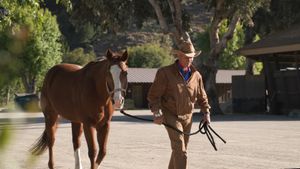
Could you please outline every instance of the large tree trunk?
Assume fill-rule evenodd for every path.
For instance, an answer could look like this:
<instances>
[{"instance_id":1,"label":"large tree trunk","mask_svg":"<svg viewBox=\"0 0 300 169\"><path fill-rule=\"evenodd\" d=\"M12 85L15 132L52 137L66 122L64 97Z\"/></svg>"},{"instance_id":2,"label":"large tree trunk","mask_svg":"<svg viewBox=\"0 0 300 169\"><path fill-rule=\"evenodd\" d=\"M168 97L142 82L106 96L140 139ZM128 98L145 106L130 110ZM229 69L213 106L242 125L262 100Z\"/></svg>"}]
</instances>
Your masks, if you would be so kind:
<instances>
[{"instance_id":1,"label":"large tree trunk","mask_svg":"<svg viewBox=\"0 0 300 169\"><path fill-rule=\"evenodd\" d=\"M234 31L236 27L236 25L239 21L240 18L239 18L238 14L233 15L233 16L229 23L227 32L220 38L219 35L219 29L222 21L226 12L224 12L222 8L222 3L225 1L219 1L218 5L216 7L216 11L214 16L209 34L210 36L210 47L211 49L209 58L206 64L207 66L207 75L205 79L206 89L212 109L212 113L217 114L223 114L219 104L218 95L216 85L216 76L218 68L217 66L217 62L220 54L226 47L227 42L233 37Z\"/></svg>"},{"instance_id":2,"label":"large tree trunk","mask_svg":"<svg viewBox=\"0 0 300 169\"><path fill-rule=\"evenodd\" d=\"M255 61L251 59L247 58L246 59L246 66L245 64L246 68L245 67L246 70L245 75L250 76L254 75L254 72L253 67L255 63Z\"/></svg>"},{"instance_id":3,"label":"large tree trunk","mask_svg":"<svg viewBox=\"0 0 300 169\"><path fill-rule=\"evenodd\" d=\"M160 26L163 33L165 34L169 34L177 47L181 39L188 40L190 38L187 32L183 31L182 24L182 16L181 1L179 0L168 0L169 7L172 14L173 24L169 24L168 26L165 16L163 16L163 12L162 11L158 0L148 0L154 9Z\"/></svg>"},{"instance_id":4,"label":"large tree trunk","mask_svg":"<svg viewBox=\"0 0 300 169\"><path fill-rule=\"evenodd\" d=\"M254 31L253 27L247 26L245 30L245 41L244 45L247 45L252 43L254 39L255 35L255 31ZM246 75L254 75L253 67L255 62L254 60L247 58L246 59Z\"/></svg>"},{"instance_id":5,"label":"large tree trunk","mask_svg":"<svg viewBox=\"0 0 300 169\"><path fill-rule=\"evenodd\" d=\"M217 86L215 82L216 81L216 77L217 69L210 71L207 78L205 83L206 85L206 91L209 99L209 103L211 107L211 110L212 114L223 114L223 112L220 107L218 94L217 90Z\"/></svg>"},{"instance_id":6,"label":"large tree trunk","mask_svg":"<svg viewBox=\"0 0 300 169\"><path fill-rule=\"evenodd\" d=\"M211 107L211 110L212 114L222 114L222 111L219 104L217 88L216 79L216 75L218 70L216 66L216 60L214 59L209 58L208 62L205 64L201 64L199 70L200 68L200 72L204 80L205 89L207 93L209 99L209 103Z\"/></svg>"},{"instance_id":7,"label":"large tree trunk","mask_svg":"<svg viewBox=\"0 0 300 169\"><path fill-rule=\"evenodd\" d=\"M213 113L217 114L221 114L222 112L219 105L217 90L216 85L216 74L218 69L216 64L220 54L226 46L226 43L232 38L236 25L239 21L239 16L235 9L233 9L226 11L224 7L225 0L216 1L216 5L215 14L212 23L210 34L210 48L211 46L210 56L207 63L202 63L201 73L204 74L205 86L206 91L209 98L209 102L212 108ZM163 33L171 35L174 40L175 44L177 47L182 39L191 41L187 32L183 31L182 24L182 17L181 0L167 0L172 14L173 24L168 25L164 16L161 9L160 4L158 0L148 0L154 9L158 19L161 28ZM220 39L219 34L219 28L222 20L226 18L231 18L228 28L228 30Z\"/></svg>"},{"instance_id":8,"label":"large tree trunk","mask_svg":"<svg viewBox=\"0 0 300 169\"><path fill-rule=\"evenodd\" d=\"M24 75L22 77L22 82L25 88L27 94L28 93L35 93L36 91L36 82L35 78L31 78Z\"/></svg>"},{"instance_id":9,"label":"large tree trunk","mask_svg":"<svg viewBox=\"0 0 300 169\"><path fill-rule=\"evenodd\" d=\"M10 101L10 86L8 86L7 91L6 101L6 105L8 105Z\"/></svg>"}]
</instances>

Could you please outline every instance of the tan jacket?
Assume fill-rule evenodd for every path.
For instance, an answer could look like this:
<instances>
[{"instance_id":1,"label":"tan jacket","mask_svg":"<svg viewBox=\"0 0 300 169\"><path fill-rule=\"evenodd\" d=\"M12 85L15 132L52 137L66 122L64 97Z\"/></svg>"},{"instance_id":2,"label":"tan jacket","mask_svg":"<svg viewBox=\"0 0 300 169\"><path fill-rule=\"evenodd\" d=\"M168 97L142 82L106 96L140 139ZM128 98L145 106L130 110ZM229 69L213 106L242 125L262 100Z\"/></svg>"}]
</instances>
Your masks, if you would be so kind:
<instances>
[{"instance_id":1,"label":"tan jacket","mask_svg":"<svg viewBox=\"0 0 300 169\"><path fill-rule=\"evenodd\" d=\"M157 72L155 79L148 93L148 97L147 98L149 102L149 106L152 112L155 112L161 109L163 113L169 113L177 115L184 115L192 113L193 108L196 101L198 102L202 111L205 112L210 108L207 97L202 80L202 77L198 71L192 66L191 69L192 73L191 76L187 82L185 82L183 77L180 72L176 61L174 64L164 67L160 68Z\"/></svg>"}]
</instances>

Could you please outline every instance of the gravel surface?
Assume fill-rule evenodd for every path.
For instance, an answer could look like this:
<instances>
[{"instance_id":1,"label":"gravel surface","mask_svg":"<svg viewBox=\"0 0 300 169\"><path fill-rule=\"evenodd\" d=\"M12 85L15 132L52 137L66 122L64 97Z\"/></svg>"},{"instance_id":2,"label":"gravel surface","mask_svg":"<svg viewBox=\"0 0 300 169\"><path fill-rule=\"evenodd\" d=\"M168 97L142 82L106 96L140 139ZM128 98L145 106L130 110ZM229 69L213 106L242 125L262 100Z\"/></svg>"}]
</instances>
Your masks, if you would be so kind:
<instances>
[{"instance_id":1,"label":"gravel surface","mask_svg":"<svg viewBox=\"0 0 300 169\"><path fill-rule=\"evenodd\" d=\"M188 160L189 169L257 169L275 169L300 168L300 118L296 119L284 116L262 115L224 115L222 116L212 116L212 127L228 142L224 145L216 136L215 139L217 143L218 151L214 151L205 135L196 135L191 137L188 149ZM109 136L108 150L107 155L101 165L100 169L167 169L170 155L170 147L168 137L164 127L145 122L134 120L124 116L117 112L114 115ZM46 169L48 160L48 151L35 160L28 154L28 150L33 143L42 133L44 129L43 119L41 113L17 115L0 113L0 130L10 118L10 130L13 135L11 141L4 151L0 151L0 169ZM68 122L62 121L56 133L56 140L54 148L55 165L57 169L74 169L74 161L71 137L71 128ZM83 166L85 169L89 168L89 161L87 153L87 148L84 136L83 135L81 153ZM149 111L126 111L129 113L141 116L147 118L152 118L148 115ZM194 118L193 132L197 129L200 116L197 114Z\"/></svg>"}]
</instances>

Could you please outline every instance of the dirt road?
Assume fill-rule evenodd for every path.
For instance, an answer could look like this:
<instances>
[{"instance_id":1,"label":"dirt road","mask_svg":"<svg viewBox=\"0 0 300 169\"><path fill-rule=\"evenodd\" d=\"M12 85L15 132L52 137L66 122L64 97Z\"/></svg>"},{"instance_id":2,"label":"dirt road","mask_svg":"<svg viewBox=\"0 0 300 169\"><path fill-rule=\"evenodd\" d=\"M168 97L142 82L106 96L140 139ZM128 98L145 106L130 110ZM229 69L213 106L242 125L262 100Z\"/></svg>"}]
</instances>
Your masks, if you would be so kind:
<instances>
[{"instance_id":1,"label":"dirt road","mask_svg":"<svg viewBox=\"0 0 300 169\"><path fill-rule=\"evenodd\" d=\"M223 116L212 116L212 126L217 132L227 140L227 144L223 144L220 140L216 139L218 151L214 150L204 135L191 136L188 152L189 163L189 169L265 169L300 168L300 119L295 119L284 116L250 115L225 115ZM113 118L109 137L108 152L106 157L101 165L101 169L167 169L170 153L170 147L168 138L164 127L131 119L116 112ZM41 134L44 129L43 119L40 113L35 115L25 115L26 121L21 121L19 117L15 119L11 129L13 137L5 151L0 153L0 169L21 169L25 168L36 169L47 169L48 153L47 151L30 166L28 162L29 156L27 151L31 145ZM74 169L74 163L73 152L72 148L70 123L62 122L59 126L56 136L56 140L54 148L55 163L56 169ZM82 137L82 144L81 153L84 169L89 168L89 160L87 154L87 149L84 137ZM149 118L148 111L128 111L129 113L136 114ZM193 131L197 129L200 116L196 115L194 119ZM4 125L4 122L9 116L0 113L0 124Z\"/></svg>"}]
</instances>

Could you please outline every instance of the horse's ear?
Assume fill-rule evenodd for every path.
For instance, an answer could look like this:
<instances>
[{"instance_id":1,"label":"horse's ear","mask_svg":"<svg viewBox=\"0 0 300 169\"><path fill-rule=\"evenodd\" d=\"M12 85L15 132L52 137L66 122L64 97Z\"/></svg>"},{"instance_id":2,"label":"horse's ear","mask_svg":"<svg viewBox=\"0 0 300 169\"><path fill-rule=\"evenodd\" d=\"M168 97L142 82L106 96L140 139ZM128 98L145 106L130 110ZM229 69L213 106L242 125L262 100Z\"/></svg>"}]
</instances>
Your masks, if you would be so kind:
<instances>
[{"instance_id":1,"label":"horse's ear","mask_svg":"<svg viewBox=\"0 0 300 169\"><path fill-rule=\"evenodd\" d=\"M113 55L111 49L109 48L106 53L106 57L108 60L112 60Z\"/></svg>"},{"instance_id":2,"label":"horse's ear","mask_svg":"<svg viewBox=\"0 0 300 169\"><path fill-rule=\"evenodd\" d=\"M124 62L127 61L128 57L128 53L126 49L121 58L121 62L122 61Z\"/></svg>"}]
</instances>

